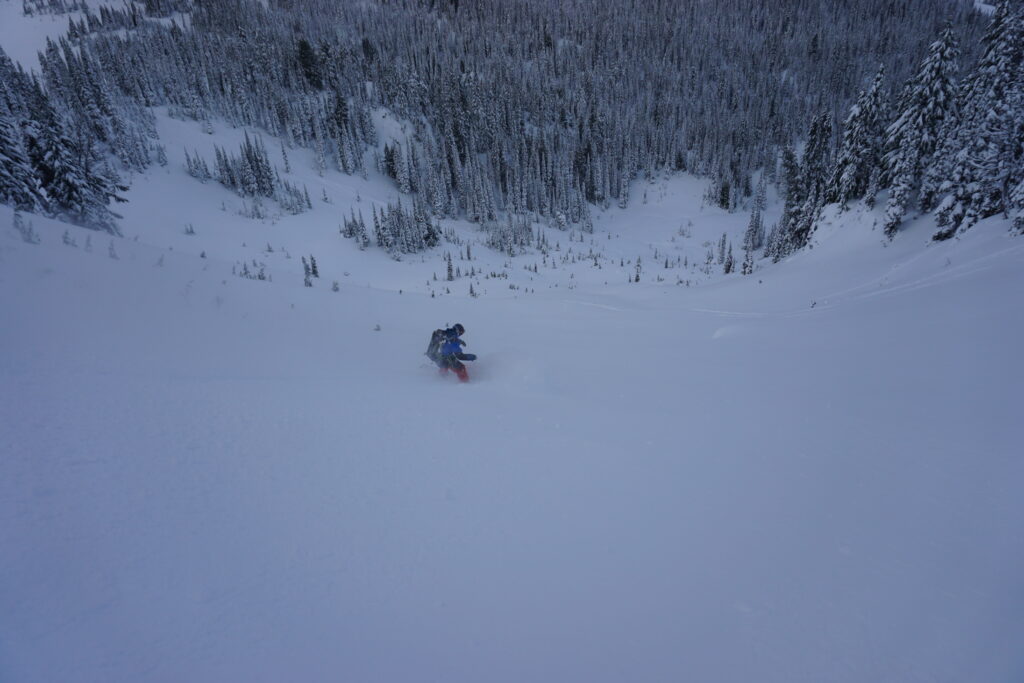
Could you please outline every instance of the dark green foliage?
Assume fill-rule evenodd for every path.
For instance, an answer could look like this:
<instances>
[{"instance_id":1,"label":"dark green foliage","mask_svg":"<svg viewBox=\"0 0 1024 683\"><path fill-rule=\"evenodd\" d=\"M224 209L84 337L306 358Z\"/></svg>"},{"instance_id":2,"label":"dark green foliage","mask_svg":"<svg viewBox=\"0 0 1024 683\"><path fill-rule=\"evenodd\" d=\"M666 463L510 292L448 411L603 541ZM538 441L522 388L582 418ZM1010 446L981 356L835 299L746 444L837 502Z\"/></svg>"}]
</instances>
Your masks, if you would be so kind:
<instances>
[{"instance_id":1,"label":"dark green foliage","mask_svg":"<svg viewBox=\"0 0 1024 683\"><path fill-rule=\"evenodd\" d=\"M306 80L313 89L320 90L323 86L318 59L315 52L307 40L303 39L298 40L297 49L297 58L303 74Z\"/></svg>"}]
</instances>

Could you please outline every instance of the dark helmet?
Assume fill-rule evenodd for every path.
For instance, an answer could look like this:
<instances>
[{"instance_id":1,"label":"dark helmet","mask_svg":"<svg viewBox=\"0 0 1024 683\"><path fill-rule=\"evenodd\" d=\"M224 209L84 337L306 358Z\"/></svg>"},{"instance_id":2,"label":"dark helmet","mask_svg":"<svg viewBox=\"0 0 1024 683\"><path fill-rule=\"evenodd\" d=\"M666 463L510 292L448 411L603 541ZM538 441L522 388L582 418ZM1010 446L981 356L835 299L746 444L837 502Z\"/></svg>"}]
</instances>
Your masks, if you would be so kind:
<instances>
[{"instance_id":1,"label":"dark helmet","mask_svg":"<svg viewBox=\"0 0 1024 683\"><path fill-rule=\"evenodd\" d=\"M453 327L457 334L461 336L461 335L465 333L465 329L462 324L456 323Z\"/></svg>"}]
</instances>

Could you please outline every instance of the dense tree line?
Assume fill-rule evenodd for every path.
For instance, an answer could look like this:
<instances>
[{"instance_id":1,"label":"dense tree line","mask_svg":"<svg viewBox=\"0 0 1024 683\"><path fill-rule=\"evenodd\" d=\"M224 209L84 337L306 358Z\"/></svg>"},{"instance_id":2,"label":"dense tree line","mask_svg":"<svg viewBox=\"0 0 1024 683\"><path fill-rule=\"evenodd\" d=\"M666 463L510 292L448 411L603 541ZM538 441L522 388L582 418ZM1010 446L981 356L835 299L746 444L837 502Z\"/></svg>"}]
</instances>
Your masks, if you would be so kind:
<instances>
[{"instance_id":1,"label":"dense tree line","mask_svg":"<svg viewBox=\"0 0 1024 683\"><path fill-rule=\"evenodd\" d=\"M31 16L43 14L63 14L75 11L87 10L89 5L83 0L22 0L22 12L27 16Z\"/></svg>"},{"instance_id":2,"label":"dense tree line","mask_svg":"<svg viewBox=\"0 0 1024 683\"><path fill-rule=\"evenodd\" d=\"M317 168L365 174L364 152L378 143L371 113L383 107L411 125L407 139L385 146L376 163L425 215L468 218L499 232L497 242L518 242L521 230L507 228L507 214L541 218L558 227L590 228L590 206L627 205L630 180L665 171L688 171L711 179L711 199L731 211L755 195L755 170L762 169L785 190L786 214L769 236L753 239L777 257L806 245L823 204L870 198L887 186L893 226L924 183L921 201L937 206L949 226L966 224L1001 205L992 191L979 191L978 168L994 165L992 148L1012 148L1015 96L991 120L960 86L921 79L954 77L948 60L991 62L986 72L1020 65L1010 48L992 48L998 23L1013 25L1019 15L1005 1L991 23L966 0L754 0L645 1L533 0L395 0L354 3L325 0L149 0L70 21L68 36L45 46L40 77L18 75L13 100L47 108L95 182L94 197L110 199L114 172L99 161L112 155L124 169L143 169L156 154L150 107L167 106L172 115L260 128L313 151ZM13 168L29 168L20 160L40 110L7 106L0 137ZM976 149L960 162L941 140L960 135ZM21 182L17 190L2 190L8 202L28 203L41 189ZM940 92L962 101L941 118L927 103ZM1022 194L1013 172L1002 173L1004 205ZM1004 87L996 76L977 76L971 92L986 94ZM430 240L398 236L387 248L399 252ZM966 131L981 124L992 130L992 142L981 143ZM955 188L949 172L963 179Z\"/></svg>"},{"instance_id":3,"label":"dense tree line","mask_svg":"<svg viewBox=\"0 0 1024 683\"><path fill-rule=\"evenodd\" d=\"M246 133L238 155L214 145L215 160L213 172L203 157L185 150L186 167L189 174L202 181L213 179L243 197L273 199L285 210L295 215L312 208L312 202L305 186L301 189L281 177L277 168L272 163L260 136L253 141Z\"/></svg>"},{"instance_id":4,"label":"dense tree line","mask_svg":"<svg viewBox=\"0 0 1024 683\"><path fill-rule=\"evenodd\" d=\"M961 49L952 25L947 25L929 48L916 73L906 81L899 96L891 103L881 96L884 71L880 71L849 111L836 152L829 151L819 117L808 131L806 151L799 162L791 149L783 149L779 178L785 199L783 216L769 238L766 253L777 260L806 245L825 203L838 203L843 211L856 199L872 205L879 190L889 189L882 226L888 238L896 235L909 209L916 208L923 213L933 211L939 228L933 239L944 240L972 227L979 219L997 215L1013 218L1016 231L1024 233L1024 6L1010 0L1000 0L981 41L981 55L969 69L961 69ZM819 179L831 164L831 180L823 188Z\"/></svg>"},{"instance_id":5,"label":"dense tree line","mask_svg":"<svg viewBox=\"0 0 1024 683\"><path fill-rule=\"evenodd\" d=\"M945 239L970 227L980 219L998 214L1015 215L1017 230L1024 232L1024 73L1024 6L1004 0L999 4L983 41L984 51L977 65L960 83L950 116L945 118L931 163L926 167L920 193L921 209L927 211L934 207L940 229L934 238Z\"/></svg>"},{"instance_id":6,"label":"dense tree line","mask_svg":"<svg viewBox=\"0 0 1024 683\"><path fill-rule=\"evenodd\" d=\"M413 198L411 211L406 211L401 202L387 205L379 211L375 205L372 209L372 242L396 258L436 246L441 240L441 230L432 220L428 207L418 198ZM361 249L367 248L371 243L371 231L361 212L357 217L353 209L350 218L344 219L340 232L345 237L354 239Z\"/></svg>"},{"instance_id":7,"label":"dense tree line","mask_svg":"<svg viewBox=\"0 0 1024 683\"><path fill-rule=\"evenodd\" d=\"M126 189L109 163L106 149L85 122L54 101L35 75L30 76L14 64L0 47L0 201L21 209L54 215L78 224L116 232L116 220L119 216L110 209L110 201L120 199L118 192ZM98 103L90 101L89 106L102 118Z\"/></svg>"}]
</instances>

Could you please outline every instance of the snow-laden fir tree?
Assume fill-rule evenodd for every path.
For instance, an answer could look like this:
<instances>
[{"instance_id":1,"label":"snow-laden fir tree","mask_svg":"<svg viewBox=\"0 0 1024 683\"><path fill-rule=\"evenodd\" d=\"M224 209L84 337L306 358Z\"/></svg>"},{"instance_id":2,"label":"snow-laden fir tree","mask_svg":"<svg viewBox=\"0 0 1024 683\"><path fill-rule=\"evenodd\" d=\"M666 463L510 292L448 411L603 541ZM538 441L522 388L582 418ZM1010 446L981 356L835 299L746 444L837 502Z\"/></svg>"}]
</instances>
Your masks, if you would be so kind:
<instances>
[{"instance_id":1,"label":"snow-laden fir tree","mask_svg":"<svg viewBox=\"0 0 1024 683\"><path fill-rule=\"evenodd\" d=\"M752 252L763 247L765 231L762 211L767 207L767 181L766 174L762 173L760 177L752 206L751 214L747 229L744 234L743 247L745 252Z\"/></svg>"},{"instance_id":2,"label":"snow-laden fir tree","mask_svg":"<svg viewBox=\"0 0 1024 683\"><path fill-rule=\"evenodd\" d=\"M43 187L50 202L50 207L54 214L75 224L91 228L104 230L113 234L120 234L115 221L120 217L109 208L109 202L113 200L124 201L115 192L126 189L105 175L99 161L99 153L89 142L82 140L78 145L65 135L61 124L54 120L41 128L39 137L32 141L38 159L37 170L41 175Z\"/></svg>"},{"instance_id":3,"label":"snow-laden fir tree","mask_svg":"<svg viewBox=\"0 0 1024 683\"><path fill-rule=\"evenodd\" d=\"M75 112L59 112L53 99L34 75L30 77L12 62L0 47L0 118L8 122L0 134L0 153L7 154L8 160L0 165L6 178L3 182L10 197L0 200L27 208L30 202L34 208L83 226L117 233L116 215L108 206L112 200L121 200L117 193L124 189L111 169L104 164L102 151L94 141L83 118L76 118ZM26 158L35 180L24 177ZM72 122L70 132L64 120Z\"/></svg>"},{"instance_id":4,"label":"snow-laden fir tree","mask_svg":"<svg viewBox=\"0 0 1024 683\"><path fill-rule=\"evenodd\" d=\"M944 121L955 114L956 76L959 51L952 27L947 25L937 40L931 44L928 54L915 77L907 84L897 106L896 119L886 130L884 166L890 192L882 228L888 237L894 236L903 219L912 195L937 146Z\"/></svg>"},{"instance_id":5,"label":"snow-laden fir tree","mask_svg":"<svg viewBox=\"0 0 1024 683\"><path fill-rule=\"evenodd\" d=\"M992 87L1004 80L1015 52L1014 34L1019 31L1019 14L1015 16L1012 3L999 0L981 41L982 52L975 66L961 81L958 88L958 106L955 116L947 118L942 133L942 141L925 173L920 191L921 207L924 211L932 210L951 187L948 181L955 171L950 167L958 153L968 146L971 132L978 129L986 115Z\"/></svg>"},{"instance_id":6,"label":"snow-laden fir tree","mask_svg":"<svg viewBox=\"0 0 1024 683\"><path fill-rule=\"evenodd\" d=\"M776 261L806 246L814 229L817 219L826 200L826 188L831 160L832 119L829 113L822 113L812 121L808 134L808 140L801 163L797 166L791 150L783 150L783 163L786 187L786 199L783 217L775 231L772 257Z\"/></svg>"},{"instance_id":7,"label":"snow-laden fir tree","mask_svg":"<svg viewBox=\"0 0 1024 683\"><path fill-rule=\"evenodd\" d=\"M359 219L358 231L356 235L357 242L361 250L364 250L369 247L371 240L365 222L364 223L361 213Z\"/></svg>"},{"instance_id":8,"label":"snow-laden fir tree","mask_svg":"<svg viewBox=\"0 0 1024 683\"><path fill-rule=\"evenodd\" d=\"M789 231L789 226L799 220L800 209L804 202L806 194L801 175L800 166L793 148L788 145L783 148L780 161L781 169L779 176L784 201L783 212L777 224L773 227L766 245L765 255L777 261L787 255L785 248L785 237Z\"/></svg>"},{"instance_id":9,"label":"snow-laden fir tree","mask_svg":"<svg viewBox=\"0 0 1024 683\"><path fill-rule=\"evenodd\" d=\"M752 274L754 269L754 264L753 249L744 248L744 258L741 267L741 274L746 275Z\"/></svg>"},{"instance_id":10,"label":"snow-laden fir tree","mask_svg":"<svg viewBox=\"0 0 1024 683\"><path fill-rule=\"evenodd\" d=\"M1011 192L1011 206L1015 214L1014 221L1014 230L1019 234L1024 234L1024 179L1022 179Z\"/></svg>"},{"instance_id":11,"label":"snow-laden fir tree","mask_svg":"<svg viewBox=\"0 0 1024 683\"><path fill-rule=\"evenodd\" d=\"M755 244L757 242L759 233L763 232L763 220L759 209L756 204L752 209L749 222L743 238L743 248L745 252L752 252L756 249Z\"/></svg>"},{"instance_id":12,"label":"snow-laden fir tree","mask_svg":"<svg viewBox=\"0 0 1024 683\"><path fill-rule=\"evenodd\" d=\"M807 245L814 230L822 208L827 201L826 192L828 177L828 170L832 164L831 151L833 125L831 115L824 112L812 122L801 168L806 196L804 204L800 209L799 220L792 224L785 248L791 254Z\"/></svg>"},{"instance_id":13,"label":"snow-laden fir tree","mask_svg":"<svg viewBox=\"0 0 1024 683\"><path fill-rule=\"evenodd\" d=\"M1014 6L1007 0L1000 0L983 41L984 51L977 65L963 81L959 115L947 129L946 141L929 170L922 192L922 204L927 208L944 195L935 212L940 229L934 237L939 240L951 237L959 230L966 230L979 220L997 214L1009 216L1011 211L1021 209L1013 191L1024 178L1024 8Z\"/></svg>"},{"instance_id":14,"label":"snow-laden fir tree","mask_svg":"<svg viewBox=\"0 0 1024 683\"><path fill-rule=\"evenodd\" d=\"M21 237L24 242L30 244L39 244L41 240L31 221L26 221L20 212L14 211L12 223L14 229Z\"/></svg>"},{"instance_id":15,"label":"snow-laden fir tree","mask_svg":"<svg viewBox=\"0 0 1024 683\"><path fill-rule=\"evenodd\" d=\"M884 94L882 87L884 80L884 66L876 75L870 87L859 95L844 124L842 139L837 154L836 164L827 193L828 202L839 202L841 209L846 209L850 201L864 196L870 184L871 174L879 167L884 131Z\"/></svg>"},{"instance_id":16,"label":"snow-laden fir tree","mask_svg":"<svg viewBox=\"0 0 1024 683\"><path fill-rule=\"evenodd\" d=\"M10 204L17 209L33 211L43 208L45 201L26 151L20 129L5 109L4 98L0 92L0 203ZM4 84L0 83L0 89L5 89Z\"/></svg>"}]
</instances>

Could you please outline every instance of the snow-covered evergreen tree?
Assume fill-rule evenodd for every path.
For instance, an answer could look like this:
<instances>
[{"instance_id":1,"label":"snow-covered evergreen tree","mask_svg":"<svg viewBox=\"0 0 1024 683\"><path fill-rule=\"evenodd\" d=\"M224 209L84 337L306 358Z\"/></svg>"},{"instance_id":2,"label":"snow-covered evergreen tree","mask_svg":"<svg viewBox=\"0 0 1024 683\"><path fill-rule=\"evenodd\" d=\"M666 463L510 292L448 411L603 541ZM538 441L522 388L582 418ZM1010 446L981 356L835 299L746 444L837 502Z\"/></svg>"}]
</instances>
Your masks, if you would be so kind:
<instances>
[{"instance_id":1,"label":"snow-covered evergreen tree","mask_svg":"<svg viewBox=\"0 0 1024 683\"><path fill-rule=\"evenodd\" d=\"M897 106L897 118L886 130L884 165L891 193L886 207L883 227L886 235L891 238L901 224L911 197L938 144L944 122L955 113L956 76L959 51L952 27L947 25L937 40L931 44L928 54L914 79L908 83Z\"/></svg>"},{"instance_id":2,"label":"snow-covered evergreen tree","mask_svg":"<svg viewBox=\"0 0 1024 683\"><path fill-rule=\"evenodd\" d=\"M828 202L838 202L844 210L850 201L864 196L869 186L872 172L879 166L884 129L884 103L882 87L884 79L884 67L879 69L870 87L861 93L846 119L835 167L827 193Z\"/></svg>"},{"instance_id":3,"label":"snow-covered evergreen tree","mask_svg":"<svg viewBox=\"0 0 1024 683\"><path fill-rule=\"evenodd\" d=\"M941 227L934 239L945 239L969 227L982 218L1001 213L1008 216L1016 207L1014 189L1024 178L1024 29L1024 9L1006 0L1000 0L984 40L984 52L977 65L963 81L959 116L947 130L947 140L928 173L923 202L928 208L940 196L945 195L936 209L937 222Z\"/></svg>"},{"instance_id":4,"label":"snow-covered evergreen tree","mask_svg":"<svg viewBox=\"0 0 1024 683\"><path fill-rule=\"evenodd\" d=\"M799 163L792 147L787 145L783 148L780 161L782 169L779 178L784 199L783 213L777 224L773 227L766 245L766 255L777 261L787 255L785 248L786 238L791 230L790 226L799 221L800 211L806 197L806 189L804 185Z\"/></svg>"},{"instance_id":5,"label":"snow-covered evergreen tree","mask_svg":"<svg viewBox=\"0 0 1024 683\"><path fill-rule=\"evenodd\" d=\"M21 237L24 242L30 244L39 244L41 240L31 221L26 221L20 212L15 211L13 216L12 225L14 229Z\"/></svg>"},{"instance_id":6,"label":"snow-covered evergreen tree","mask_svg":"<svg viewBox=\"0 0 1024 683\"><path fill-rule=\"evenodd\" d=\"M765 231L762 212L767 207L767 180L766 173L761 174L752 205L751 214L747 229L744 234L743 247L745 252L752 252L762 247L764 242L764 235Z\"/></svg>"},{"instance_id":7,"label":"snow-covered evergreen tree","mask_svg":"<svg viewBox=\"0 0 1024 683\"><path fill-rule=\"evenodd\" d=\"M806 246L814 229L817 219L826 200L826 187L828 180L828 169L831 164L831 145L832 125L831 116L827 113L822 113L813 120L808 133L808 140L802 161L797 168L791 150L784 150L783 161L786 186L786 201L783 217L779 224L772 248L772 258L777 260Z\"/></svg>"},{"instance_id":8,"label":"snow-covered evergreen tree","mask_svg":"<svg viewBox=\"0 0 1024 683\"><path fill-rule=\"evenodd\" d=\"M746 275L752 274L754 269L754 264L753 249L744 248L744 258L741 267L741 274Z\"/></svg>"},{"instance_id":9,"label":"snow-covered evergreen tree","mask_svg":"<svg viewBox=\"0 0 1024 683\"><path fill-rule=\"evenodd\" d=\"M45 200L25 149L20 129L4 109L4 98L0 96L0 203L10 204L17 209L33 211L43 208Z\"/></svg>"}]
</instances>

